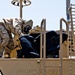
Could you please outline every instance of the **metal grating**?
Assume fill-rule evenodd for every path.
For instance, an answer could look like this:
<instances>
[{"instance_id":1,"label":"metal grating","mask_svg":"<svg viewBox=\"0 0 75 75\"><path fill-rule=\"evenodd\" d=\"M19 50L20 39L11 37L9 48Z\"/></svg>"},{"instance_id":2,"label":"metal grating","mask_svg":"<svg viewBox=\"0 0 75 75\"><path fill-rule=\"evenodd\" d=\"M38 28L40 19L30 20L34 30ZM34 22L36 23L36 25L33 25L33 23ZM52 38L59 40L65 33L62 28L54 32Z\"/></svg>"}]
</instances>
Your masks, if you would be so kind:
<instances>
[{"instance_id":1,"label":"metal grating","mask_svg":"<svg viewBox=\"0 0 75 75\"><path fill-rule=\"evenodd\" d=\"M69 38L70 44L69 49L69 53L71 56L75 56L75 4L71 4L70 7L70 18L69 31Z\"/></svg>"}]
</instances>

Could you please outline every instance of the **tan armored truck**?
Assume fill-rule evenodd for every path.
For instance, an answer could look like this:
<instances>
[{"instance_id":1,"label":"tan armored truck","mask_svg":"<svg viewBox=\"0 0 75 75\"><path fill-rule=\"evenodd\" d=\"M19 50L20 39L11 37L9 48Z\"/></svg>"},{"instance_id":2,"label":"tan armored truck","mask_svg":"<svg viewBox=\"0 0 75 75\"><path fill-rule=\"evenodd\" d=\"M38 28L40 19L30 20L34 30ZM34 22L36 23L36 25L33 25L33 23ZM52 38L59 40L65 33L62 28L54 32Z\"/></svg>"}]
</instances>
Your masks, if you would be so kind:
<instances>
[{"instance_id":1,"label":"tan armored truck","mask_svg":"<svg viewBox=\"0 0 75 75\"><path fill-rule=\"evenodd\" d=\"M6 58L4 57L0 58L0 75L75 75L75 31L74 27L75 23L74 25L75 18L73 14L74 14L75 10L75 4L71 4L69 8L70 14L69 12L70 19L66 21L64 18L61 18L60 21L60 30L55 32L58 33L60 37L59 40L60 40L59 42L60 44L58 45L59 49L59 57L55 58L55 57L48 56L47 58L46 54L46 50L47 44L46 46L47 39L46 41L47 36L46 38L46 34L48 31L46 29L46 19L43 19L41 22L40 27L37 26L35 29L30 30L30 34L33 35L38 36L36 35L40 35L40 51L39 49L40 53L39 56L41 57L37 58L17 58L16 55L16 51L20 49L17 48L21 48L20 45L16 47L9 52L10 54L10 58ZM67 40L63 42L63 37L62 33L64 33L62 32L66 33L68 36ZM3 46L1 44L3 43L1 43L2 38L1 37L2 31L0 28L0 49L1 51ZM63 22L64 22L66 26L66 30L64 31L63 31L62 26L63 26ZM54 41L54 36L51 40L52 43L56 42L58 40ZM14 38L17 34L14 33ZM19 42L19 45L20 43L18 39L17 42Z\"/></svg>"}]
</instances>

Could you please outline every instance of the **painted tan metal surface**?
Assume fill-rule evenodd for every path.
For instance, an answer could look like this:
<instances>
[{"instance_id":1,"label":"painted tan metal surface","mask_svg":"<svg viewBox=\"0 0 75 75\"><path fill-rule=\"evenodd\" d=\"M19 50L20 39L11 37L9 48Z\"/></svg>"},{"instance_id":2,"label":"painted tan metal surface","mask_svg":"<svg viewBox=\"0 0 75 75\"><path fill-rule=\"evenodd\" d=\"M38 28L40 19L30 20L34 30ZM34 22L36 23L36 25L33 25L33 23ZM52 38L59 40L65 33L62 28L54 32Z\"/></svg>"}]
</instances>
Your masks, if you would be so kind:
<instances>
[{"instance_id":1,"label":"painted tan metal surface","mask_svg":"<svg viewBox=\"0 0 75 75\"><path fill-rule=\"evenodd\" d=\"M60 75L60 59L59 58L55 59L51 58L53 59L49 59L49 58L45 60L45 66L43 66L43 59L0 59L0 68L3 74L4 75L43 75L44 70L46 74L47 75ZM63 65L62 70L63 68L62 72L62 75L75 75L75 59L70 59L64 58L63 60L63 64L61 65Z\"/></svg>"}]
</instances>

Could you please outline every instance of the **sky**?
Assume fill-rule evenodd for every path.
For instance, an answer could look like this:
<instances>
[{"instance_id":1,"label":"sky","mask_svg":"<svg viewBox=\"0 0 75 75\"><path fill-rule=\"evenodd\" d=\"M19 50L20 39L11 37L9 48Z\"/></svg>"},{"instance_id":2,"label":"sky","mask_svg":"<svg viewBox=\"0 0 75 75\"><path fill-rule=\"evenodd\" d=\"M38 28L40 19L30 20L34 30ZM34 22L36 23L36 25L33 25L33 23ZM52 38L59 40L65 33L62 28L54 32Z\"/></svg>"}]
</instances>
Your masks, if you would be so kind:
<instances>
[{"instance_id":1,"label":"sky","mask_svg":"<svg viewBox=\"0 0 75 75\"><path fill-rule=\"evenodd\" d=\"M39 25L40 26L42 19L46 19L46 29L49 30L59 30L60 26L60 19L62 18L66 19L66 0L29 0L32 2L31 5L27 6L24 6L23 9L23 14L22 15L24 20L28 20L32 19L33 21L33 27L37 25ZM20 10L19 6L15 6L11 4L11 1L13 0L0 0L0 19L5 18L6 18L20 17ZM75 4L75 0L71 0L71 3ZM63 26L63 29L65 29L65 26Z\"/></svg>"}]
</instances>

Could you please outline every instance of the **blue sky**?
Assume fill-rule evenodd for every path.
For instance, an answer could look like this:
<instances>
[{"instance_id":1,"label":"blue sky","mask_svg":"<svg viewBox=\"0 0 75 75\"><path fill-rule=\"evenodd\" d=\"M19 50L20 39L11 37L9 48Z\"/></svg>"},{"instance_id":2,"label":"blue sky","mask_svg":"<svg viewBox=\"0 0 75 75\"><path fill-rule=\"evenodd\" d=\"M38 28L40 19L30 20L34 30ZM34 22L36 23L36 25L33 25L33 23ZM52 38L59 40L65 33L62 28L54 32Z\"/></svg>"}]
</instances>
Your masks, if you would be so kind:
<instances>
[{"instance_id":1,"label":"blue sky","mask_svg":"<svg viewBox=\"0 0 75 75\"><path fill-rule=\"evenodd\" d=\"M23 7L23 19L27 20L32 19L33 21L33 26L40 25L41 22L44 17L46 20L46 29L49 30L59 30L60 22L60 18L62 18L62 17L66 19L66 0L31 0L32 4L29 6L27 6ZM19 12L20 14L19 10L19 7L17 6L12 5L11 2L13 0L0 0L0 19L5 18L19 17ZM72 1L70 2L74 4L75 2L74 0L70 0Z\"/></svg>"}]
</instances>

